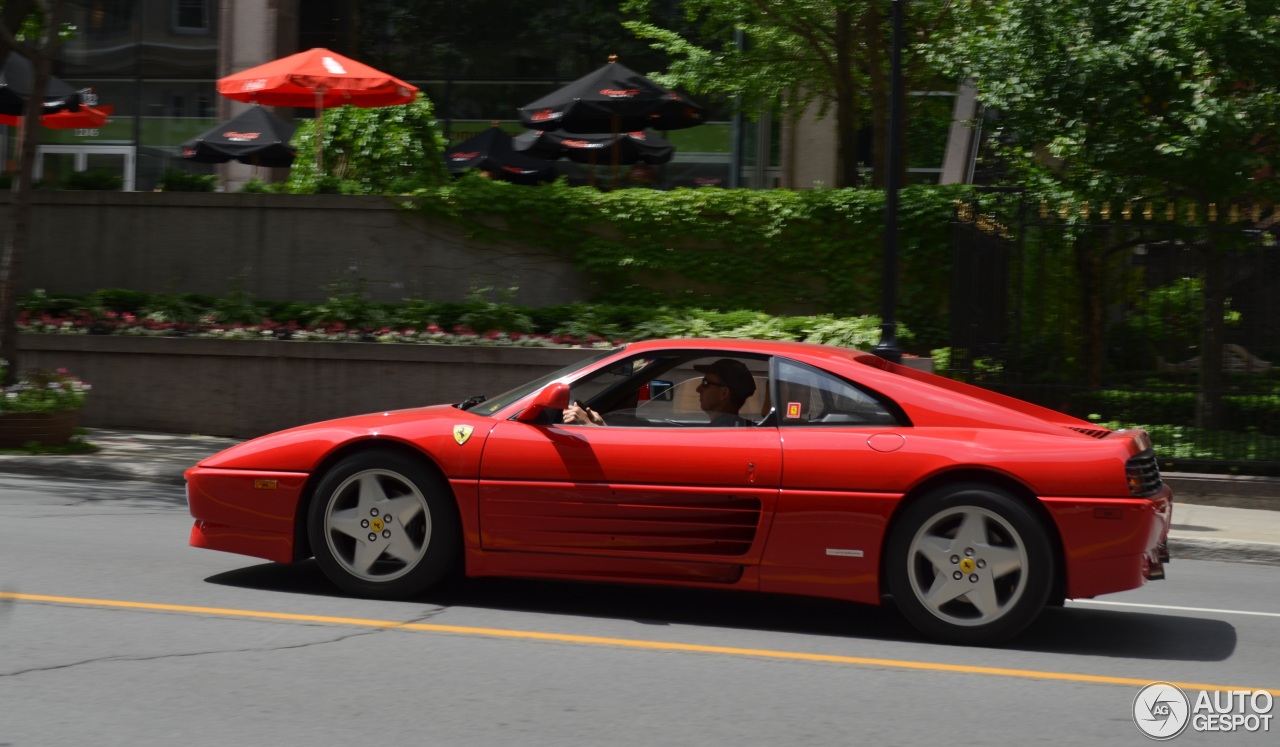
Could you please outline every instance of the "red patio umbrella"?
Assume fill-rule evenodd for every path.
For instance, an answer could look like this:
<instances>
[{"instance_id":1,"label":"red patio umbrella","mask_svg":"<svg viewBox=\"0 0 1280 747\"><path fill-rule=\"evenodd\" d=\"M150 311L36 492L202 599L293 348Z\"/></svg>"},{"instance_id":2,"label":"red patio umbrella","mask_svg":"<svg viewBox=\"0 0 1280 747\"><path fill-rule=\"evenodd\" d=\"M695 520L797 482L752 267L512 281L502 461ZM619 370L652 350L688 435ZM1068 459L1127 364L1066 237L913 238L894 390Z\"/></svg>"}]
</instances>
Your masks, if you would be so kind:
<instances>
[{"instance_id":1,"label":"red patio umbrella","mask_svg":"<svg viewBox=\"0 0 1280 747\"><path fill-rule=\"evenodd\" d=\"M104 105L96 107L81 104L77 111L64 110L40 115L40 125L52 129L92 129L100 127L106 123L114 110L114 105ZM0 124L15 126L23 126L23 115L0 114Z\"/></svg>"},{"instance_id":2,"label":"red patio umbrella","mask_svg":"<svg viewBox=\"0 0 1280 747\"><path fill-rule=\"evenodd\" d=\"M40 115L40 126L51 129L96 129L105 124L114 110L114 105L104 105L97 107L79 104L77 110L59 109ZM0 114L0 124L18 127L23 127L25 117L21 114ZM16 149L21 149L20 141L26 134L19 130L17 137L19 144Z\"/></svg>"},{"instance_id":3,"label":"red patio umbrella","mask_svg":"<svg viewBox=\"0 0 1280 747\"><path fill-rule=\"evenodd\" d=\"M364 64L323 48L314 48L221 78L217 83L217 92L234 100L272 106L315 107L317 114L317 143L316 160L318 171L322 165L321 150L323 114L325 108L351 105L368 108L406 104L412 102L418 92L417 88L395 77Z\"/></svg>"}]
</instances>

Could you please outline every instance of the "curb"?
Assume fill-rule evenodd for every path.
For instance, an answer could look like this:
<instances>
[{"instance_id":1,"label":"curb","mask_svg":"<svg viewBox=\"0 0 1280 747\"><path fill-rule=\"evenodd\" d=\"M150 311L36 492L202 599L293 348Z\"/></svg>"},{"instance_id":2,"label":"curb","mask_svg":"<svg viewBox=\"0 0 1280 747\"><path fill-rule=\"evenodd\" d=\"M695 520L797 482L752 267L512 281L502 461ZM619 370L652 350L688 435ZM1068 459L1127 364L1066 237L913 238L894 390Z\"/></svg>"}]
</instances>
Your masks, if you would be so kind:
<instances>
[{"instance_id":1,"label":"curb","mask_svg":"<svg viewBox=\"0 0 1280 747\"><path fill-rule=\"evenodd\" d=\"M1280 478L1271 477L1168 472L1160 475L1173 491L1175 503L1267 510L1280 510Z\"/></svg>"},{"instance_id":2,"label":"curb","mask_svg":"<svg viewBox=\"0 0 1280 747\"><path fill-rule=\"evenodd\" d=\"M1170 536L1169 541L1171 560L1205 560L1235 562L1269 565L1280 565L1280 544L1270 543L1248 542L1233 540L1215 540L1192 538L1181 538Z\"/></svg>"},{"instance_id":3,"label":"curb","mask_svg":"<svg viewBox=\"0 0 1280 747\"><path fill-rule=\"evenodd\" d=\"M186 485L183 473L187 467L195 465L175 466L160 464L118 463L95 458L70 457L62 456L49 458L45 457L0 456L0 474L20 474L61 478L152 482L177 486Z\"/></svg>"}]
</instances>

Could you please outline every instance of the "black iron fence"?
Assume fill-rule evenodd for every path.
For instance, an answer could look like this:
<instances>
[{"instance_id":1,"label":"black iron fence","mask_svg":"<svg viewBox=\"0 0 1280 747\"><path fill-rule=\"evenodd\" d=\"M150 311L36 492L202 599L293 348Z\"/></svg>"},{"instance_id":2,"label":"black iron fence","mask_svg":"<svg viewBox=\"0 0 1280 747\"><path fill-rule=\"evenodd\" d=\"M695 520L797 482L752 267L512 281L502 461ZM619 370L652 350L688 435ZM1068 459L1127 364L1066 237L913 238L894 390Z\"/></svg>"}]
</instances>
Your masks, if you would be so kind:
<instances>
[{"instance_id":1,"label":"black iron fence","mask_svg":"<svg viewBox=\"0 0 1280 747\"><path fill-rule=\"evenodd\" d=\"M952 346L947 368L953 376L1112 426L1144 426L1151 432L1164 468L1280 475L1280 248L1276 241L1280 212L1258 206L1155 202L1029 204L1019 190L984 193L976 203L958 205L953 229Z\"/></svg>"}]
</instances>

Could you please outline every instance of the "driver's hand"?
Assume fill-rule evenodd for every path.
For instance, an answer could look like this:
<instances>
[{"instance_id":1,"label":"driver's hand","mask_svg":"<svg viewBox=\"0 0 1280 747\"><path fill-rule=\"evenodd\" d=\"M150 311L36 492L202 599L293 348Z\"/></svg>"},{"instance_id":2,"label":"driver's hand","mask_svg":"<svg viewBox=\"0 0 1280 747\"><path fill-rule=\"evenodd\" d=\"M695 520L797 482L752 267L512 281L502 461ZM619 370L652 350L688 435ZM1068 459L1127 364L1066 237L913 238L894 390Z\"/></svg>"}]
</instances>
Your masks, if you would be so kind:
<instances>
[{"instance_id":1,"label":"driver's hand","mask_svg":"<svg viewBox=\"0 0 1280 747\"><path fill-rule=\"evenodd\" d=\"M564 424L591 425L605 425L604 419L600 414L578 402L574 402L567 408L563 411L562 420Z\"/></svg>"}]
</instances>

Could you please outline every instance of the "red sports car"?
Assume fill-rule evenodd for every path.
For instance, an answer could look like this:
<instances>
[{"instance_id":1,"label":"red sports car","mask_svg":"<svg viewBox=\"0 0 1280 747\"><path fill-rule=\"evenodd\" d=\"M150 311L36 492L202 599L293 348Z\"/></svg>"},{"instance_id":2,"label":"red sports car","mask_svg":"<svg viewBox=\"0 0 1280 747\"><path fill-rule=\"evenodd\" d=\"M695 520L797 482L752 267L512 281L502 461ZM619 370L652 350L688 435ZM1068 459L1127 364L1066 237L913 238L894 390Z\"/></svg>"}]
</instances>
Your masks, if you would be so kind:
<instances>
[{"instance_id":1,"label":"red sports car","mask_svg":"<svg viewBox=\"0 0 1280 747\"><path fill-rule=\"evenodd\" d=\"M684 339L628 344L489 399L337 419L262 436L208 458L186 472L192 545L290 563L314 556L324 573L345 593L396 598L424 591L460 563L467 576L512 576L711 587L823 596L876 605L889 596L909 621L929 636L964 643L1000 642L1026 628L1046 605L1133 588L1162 577L1173 498L1160 476L1148 435L1140 430L1111 431L1057 412L849 349L767 341Z\"/></svg>"}]
</instances>

